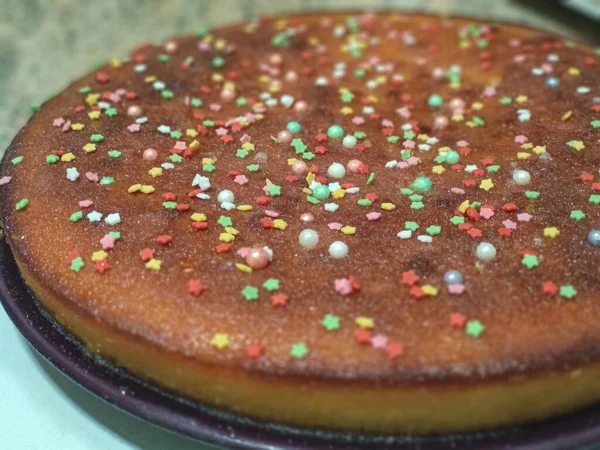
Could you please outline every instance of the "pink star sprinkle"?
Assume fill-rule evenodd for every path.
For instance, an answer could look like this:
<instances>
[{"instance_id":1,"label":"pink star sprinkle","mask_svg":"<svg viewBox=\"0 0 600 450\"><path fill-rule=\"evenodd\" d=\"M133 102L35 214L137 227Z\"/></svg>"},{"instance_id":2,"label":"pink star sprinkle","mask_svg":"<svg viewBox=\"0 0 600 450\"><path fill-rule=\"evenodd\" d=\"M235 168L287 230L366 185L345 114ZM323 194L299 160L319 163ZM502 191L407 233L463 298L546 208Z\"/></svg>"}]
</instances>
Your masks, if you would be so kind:
<instances>
[{"instance_id":1,"label":"pink star sprinkle","mask_svg":"<svg viewBox=\"0 0 600 450\"><path fill-rule=\"evenodd\" d=\"M480 212L480 216L485 219L487 220L494 216L494 212L492 209L488 208L481 208Z\"/></svg>"},{"instance_id":2,"label":"pink star sprinkle","mask_svg":"<svg viewBox=\"0 0 600 450\"><path fill-rule=\"evenodd\" d=\"M86 178L91 182L98 182L99 179L97 174L96 173L88 172L86 174Z\"/></svg>"},{"instance_id":3,"label":"pink star sprinkle","mask_svg":"<svg viewBox=\"0 0 600 450\"><path fill-rule=\"evenodd\" d=\"M249 142L251 141L251 137L248 134L244 133L244 135L240 138L240 142L243 143Z\"/></svg>"},{"instance_id":4,"label":"pink star sprinkle","mask_svg":"<svg viewBox=\"0 0 600 450\"><path fill-rule=\"evenodd\" d=\"M100 241L103 250L113 249L114 248L115 240L113 237L108 234L106 234Z\"/></svg>"},{"instance_id":5,"label":"pink star sprinkle","mask_svg":"<svg viewBox=\"0 0 600 450\"><path fill-rule=\"evenodd\" d=\"M132 133L136 133L139 132L141 128L140 125L140 124L135 123L130 125L126 128Z\"/></svg>"},{"instance_id":6,"label":"pink star sprinkle","mask_svg":"<svg viewBox=\"0 0 600 450\"><path fill-rule=\"evenodd\" d=\"M249 253L250 249L249 247L241 247L237 252L238 255L243 258L246 258L247 254Z\"/></svg>"},{"instance_id":7,"label":"pink star sprinkle","mask_svg":"<svg viewBox=\"0 0 600 450\"><path fill-rule=\"evenodd\" d=\"M517 223L509 219L506 220L502 222L505 227L505 228L512 229L517 229Z\"/></svg>"},{"instance_id":8,"label":"pink star sprinkle","mask_svg":"<svg viewBox=\"0 0 600 450\"><path fill-rule=\"evenodd\" d=\"M361 125L365 123L365 119L364 118L359 116L355 116L352 120L352 123L355 125Z\"/></svg>"},{"instance_id":9,"label":"pink star sprinkle","mask_svg":"<svg viewBox=\"0 0 600 450\"><path fill-rule=\"evenodd\" d=\"M183 141L177 141L173 148L179 150L184 150L187 148L187 144Z\"/></svg>"},{"instance_id":10,"label":"pink star sprinkle","mask_svg":"<svg viewBox=\"0 0 600 450\"><path fill-rule=\"evenodd\" d=\"M237 175L234 179L234 181L236 184L243 185L249 182L248 178L244 175Z\"/></svg>"},{"instance_id":11,"label":"pink star sprinkle","mask_svg":"<svg viewBox=\"0 0 600 450\"><path fill-rule=\"evenodd\" d=\"M528 213L518 213L517 216L518 221L525 222L529 222L530 220L533 216Z\"/></svg>"},{"instance_id":12,"label":"pink star sprinkle","mask_svg":"<svg viewBox=\"0 0 600 450\"><path fill-rule=\"evenodd\" d=\"M82 208L87 208L93 205L93 201L89 200L83 200L79 202L79 207Z\"/></svg>"},{"instance_id":13,"label":"pink star sprinkle","mask_svg":"<svg viewBox=\"0 0 600 450\"><path fill-rule=\"evenodd\" d=\"M405 161L400 161L402 162L398 162L396 166L397 167L401 169L404 169L409 167L409 164Z\"/></svg>"},{"instance_id":14,"label":"pink star sprinkle","mask_svg":"<svg viewBox=\"0 0 600 450\"><path fill-rule=\"evenodd\" d=\"M373 348L378 349L384 349L387 345L389 341L389 340L386 335L376 334L378 335L373 336L371 340L371 344Z\"/></svg>"},{"instance_id":15,"label":"pink star sprinkle","mask_svg":"<svg viewBox=\"0 0 600 450\"><path fill-rule=\"evenodd\" d=\"M336 279L335 282L335 290L340 294L345 296L351 294L353 291L352 285L348 279Z\"/></svg>"},{"instance_id":16,"label":"pink star sprinkle","mask_svg":"<svg viewBox=\"0 0 600 450\"><path fill-rule=\"evenodd\" d=\"M529 139L525 136L523 135L519 135L515 137L514 142L520 144L526 143L528 140Z\"/></svg>"},{"instance_id":17,"label":"pink star sprinkle","mask_svg":"<svg viewBox=\"0 0 600 450\"><path fill-rule=\"evenodd\" d=\"M0 178L0 186L7 184L11 181L12 177L8 176L4 176Z\"/></svg>"},{"instance_id":18,"label":"pink star sprinkle","mask_svg":"<svg viewBox=\"0 0 600 450\"><path fill-rule=\"evenodd\" d=\"M463 293L465 289L465 286L462 284L451 284L446 288L448 288L448 292L453 295L459 295Z\"/></svg>"},{"instance_id":19,"label":"pink star sprinkle","mask_svg":"<svg viewBox=\"0 0 600 450\"><path fill-rule=\"evenodd\" d=\"M366 215L366 216L369 221L373 221L377 220L381 217L381 213L377 212L371 212Z\"/></svg>"},{"instance_id":20,"label":"pink star sprinkle","mask_svg":"<svg viewBox=\"0 0 600 450\"><path fill-rule=\"evenodd\" d=\"M415 142L411 140L406 140L403 142L403 146L408 149L414 149L415 147Z\"/></svg>"},{"instance_id":21,"label":"pink star sprinkle","mask_svg":"<svg viewBox=\"0 0 600 450\"><path fill-rule=\"evenodd\" d=\"M457 148L458 147L466 147L470 144L465 140L461 140L456 143Z\"/></svg>"},{"instance_id":22,"label":"pink star sprinkle","mask_svg":"<svg viewBox=\"0 0 600 450\"><path fill-rule=\"evenodd\" d=\"M337 222L331 222L333 223L329 223L328 226L330 230L338 231L341 230L342 226L342 224Z\"/></svg>"},{"instance_id":23,"label":"pink star sprinkle","mask_svg":"<svg viewBox=\"0 0 600 450\"><path fill-rule=\"evenodd\" d=\"M72 121L68 120L63 124L62 131L64 133L65 133L71 130L71 122Z\"/></svg>"},{"instance_id":24,"label":"pink star sprinkle","mask_svg":"<svg viewBox=\"0 0 600 450\"><path fill-rule=\"evenodd\" d=\"M410 156L406 161L407 162L409 166L413 166L418 164L420 161L420 159L414 156Z\"/></svg>"},{"instance_id":25,"label":"pink star sprinkle","mask_svg":"<svg viewBox=\"0 0 600 450\"><path fill-rule=\"evenodd\" d=\"M217 112L221 110L222 109L222 105L214 103L211 103L209 106L210 110L214 112Z\"/></svg>"},{"instance_id":26,"label":"pink star sprinkle","mask_svg":"<svg viewBox=\"0 0 600 450\"><path fill-rule=\"evenodd\" d=\"M61 117L60 117L53 120L53 126L59 128L63 126L66 120Z\"/></svg>"},{"instance_id":27,"label":"pink star sprinkle","mask_svg":"<svg viewBox=\"0 0 600 450\"><path fill-rule=\"evenodd\" d=\"M219 136L223 136L227 134L228 132L229 131L225 128L221 127L217 129L216 130L216 134Z\"/></svg>"}]
</instances>

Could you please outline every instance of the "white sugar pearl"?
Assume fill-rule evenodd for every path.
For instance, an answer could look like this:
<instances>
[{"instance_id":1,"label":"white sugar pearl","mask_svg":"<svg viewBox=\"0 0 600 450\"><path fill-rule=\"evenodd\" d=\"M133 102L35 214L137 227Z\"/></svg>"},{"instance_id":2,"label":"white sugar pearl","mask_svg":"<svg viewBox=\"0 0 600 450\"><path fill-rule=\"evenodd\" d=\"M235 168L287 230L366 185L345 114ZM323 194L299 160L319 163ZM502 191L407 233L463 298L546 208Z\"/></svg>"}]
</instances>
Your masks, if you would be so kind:
<instances>
[{"instance_id":1,"label":"white sugar pearl","mask_svg":"<svg viewBox=\"0 0 600 450\"><path fill-rule=\"evenodd\" d=\"M233 203L234 201L234 195L232 191L228 190L224 190L220 192L219 191L218 198L219 203Z\"/></svg>"},{"instance_id":2,"label":"white sugar pearl","mask_svg":"<svg viewBox=\"0 0 600 450\"><path fill-rule=\"evenodd\" d=\"M319 234L315 230L309 229L305 229L300 233L299 238L299 244L303 247L309 249L316 247L319 241Z\"/></svg>"},{"instance_id":3,"label":"white sugar pearl","mask_svg":"<svg viewBox=\"0 0 600 450\"><path fill-rule=\"evenodd\" d=\"M353 148L356 146L357 142L357 138L351 135L346 135L343 139L342 143L345 148Z\"/></svg>"},{"instance_id":4,"label":"white sugar pearl","mask_svg":"<svg viewBox=\"0 0 600 450\"><path fill-rule=\"evenodd\" d=\"M483 261L490 261L496 258L497 252L495 247L493 244L486 242L482 242L477 246L476 251L476 257Z\"/></svg>"},{"instance_id":5,"label":"white sugar pearl","mask_svg":"<svg viewBox=\"0 0 600 450\"><path fill-rule=\"evenodd\" d=\"M523 170L517 169L513 171L513 181L518 185L524 185L529 184L531 180L531 176L529 172L525 170Z\"/></svg>"},{"instance_id":6,"label":"white sugar pearl","mask_svg":"<svg viewBox=\"0 0 600 450\"><path fill-rule=\"evenodd\" d=\"M137 105L130 105L127 110L127 114L130 116L135 117L139 116L142 112L141 107L140 107Z\"/></svg>"},{"instance_id":7,"label":"white sugar pearl","mask_svg":"<svg viewBox=\"0 0 600 450\"><path fill-rule=\"evenodd\" d=\"M336 259L340 259L346 257L348 254L349 250L347 245L343 242L339 241L334 241L329 247L329 252L330 256Z\"/></svg>"},{"instance_id":8,"label":"white sugar pearl","mask_svg":"<svg viewBox=\"0 0 600 450\"><path fill-rule=\"evenodd\" d=\"M327 173L331 178L341 179L345 176L346 172L345 168L342 164L338 163L334 163L329 166Z\"/></svg>"}]
</instances>

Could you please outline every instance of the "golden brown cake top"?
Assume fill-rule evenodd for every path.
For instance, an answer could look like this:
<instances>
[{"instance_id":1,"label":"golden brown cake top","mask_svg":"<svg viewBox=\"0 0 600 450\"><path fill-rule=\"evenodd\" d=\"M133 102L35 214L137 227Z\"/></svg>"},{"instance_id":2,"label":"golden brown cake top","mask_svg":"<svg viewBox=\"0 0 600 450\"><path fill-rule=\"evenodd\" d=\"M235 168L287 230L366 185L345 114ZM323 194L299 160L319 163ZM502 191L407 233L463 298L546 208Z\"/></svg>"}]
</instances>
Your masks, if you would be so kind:
<instances>
[{"instance_id":1,"label":"golden brown cake top","mask_svg":"<svg viewBox=\"0 0 600 450\"><path fill-rule=\"evenodd\" d=\"M14 140L1 166L0 190L7 237L13 249L52 290L102 321L164 348L205 361L262 372L339 378L400 380L457 379L572 366L600 358L600 224L600 105L598 53L589 47L522 27L415 15L335 15L291 17L209 31L136 50L128 59L116 60L77 81L45 105Z\"/></svg>"}]
</instances>

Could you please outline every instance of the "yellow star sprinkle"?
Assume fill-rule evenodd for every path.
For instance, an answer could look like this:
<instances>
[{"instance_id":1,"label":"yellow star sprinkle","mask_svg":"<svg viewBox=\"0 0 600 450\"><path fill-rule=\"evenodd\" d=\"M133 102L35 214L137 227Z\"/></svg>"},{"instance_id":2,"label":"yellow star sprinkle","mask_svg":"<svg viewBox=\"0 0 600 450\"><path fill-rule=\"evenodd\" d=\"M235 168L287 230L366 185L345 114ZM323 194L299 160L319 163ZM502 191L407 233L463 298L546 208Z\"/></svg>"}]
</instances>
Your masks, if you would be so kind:
<instances>
[{"instance_id":1,"label":"yellow star sprinkle","mask_svg":"<svg viewBox=\"0 0 600 450\"><path fill-rule=\"evenodd\" d=\"M528 97L525 95L520 95L515 98L516 102L520 104L524 103L528 101Z\"/></svg>"},{"instance_id":2,"label":"yellow star sprinkle","mask_svg":"<svg viewBox=\"0 0 600 450\"><path fill-rule=\"evenodd\" d=\"M354 235L356 232L356 227L349 226L345 226L341 228L341 232L345 235Z\"/></svg>"},{"instance_id":3,"label":"yellow star sprinkle","mask_svg":"<svg viewBox=\"0 0 600 450\"><path fill-rule=\"evenodd\" d=\"M452 121L457 122L462 122L464 120L464 116L461 114L453 114L452 117Z\"/></svg>"},{"instance_id":4,"label":"yellow star sprinkle","mask_svg":"<svg viewBox=\"0 0 600 450\"><path fill-rule=\"evenodd\" d=\"M546 147L544 146L535 146L532 150L535 154L539 156L540 155L546 152Z\"/></svg>"},{"instance_id":5,"label":"yellow star sprinkle","mask_svg":"<svg viewBox=\"0 0 600 450\"><path fill-rule=\"evenodd\" d=\"M255 150L255 146L253 143L249 142L244 142L241 146L241 148L248 151L251 151Z\"/></svg>"},{"instance_id":6,"label":"yellow star sprinkle","mask_svg":"<svg viewBox=\"0 0 600 450\"><path fill-rule=\"evenodd\" d=\"M88 113L88 117L92 120L96 120L100 118L101 114L100 111L95 110Z\"/></svg>"},{"instance_id":7,"label":"yellow star sprinkle","mask_svg":"<svg viewBox=\"0 0 600 450\"><path fill-rule=\"evenodd\" d=\"M432 171L435 175L436 174L440 175L444 173L446 169L442 166L441 165L437 165L432 167Z\"/></svg>"},{"instance_id":8,"label":"yellow star sprinkle","mask_svg":"<svg viewBox=\"0 0 600 450\"><path fill-rule=\"evenodd\" d=\"M240 211L251 211L253 206L245 204L243 205L238 205L236 209Z\"/></svg>"},{"instance_id":9,"label":"yellow star sprinkle","mask_svg":"<svg viewBox=\"0 0 600 450\"><path fill-rule=\"evenodd\" d=\"M429 296L436 296L438 292L438 289L435 287L431 285L423 285L421 288L424 293Z\"/></svg>"},{"instance_id":10,"label":"yellow star sprinkle","mask_svg":"<svg viewBox=\"0 0 600 450\"><path fill-rule=\"evenodd\" d=\"M316 176L314 173L310 172L309 172L306 177L307 185L308 183L309 187L316 178Z\"/></svg>"},{"instance_id":11,"label":"yellow star sprinkle","mask_svg":"<svg viewBox=\"0 0 600 450\"><path fill-rule=\"evenodd\" d=\"M186 129L186 136L191 137L196 137L198 134L199 133L195 130L191 128L187 128L189 129Z\"/></svg>"},{"instance_id":12,"label":"yellow star sprinkle","mask_svg":"<svg viewBox=\"0 0 600 450\"><path fill-rule=\"evenodd\" d=\"M352 108L348 106L345 106L341 108L340 111L343 115L349 115L353 113L353 109Z\"/></svg>"},{"instance_id":13,"label":"yellow star sprinkle","mask_svg":"<svg viewBox=\"0 0 600 450\"><path fill-rule=\"evenodd\" d=\"M520 160L526 160L530 158L531 156L531 154L524 152L518 152L517 154L517 158Z\"/></svg>"},{"instance_id":14,"label":"yellow star sprinkle","mask_svg":"<svg viewBox=\"0 0 600 450\"><path fill-rule=\"evenodd\" d=\"M226 232L232 234L233 236L237 236L239 233L239 232L236 228L232 227L226 227L224 228Z\"/></svg>"},{"instance_id":15,"label":"yellow star sprinkle","mask_svg":"<svg viewBox=\"0 0 600 450\"><path fill-rule=\"evenodd\" d=\"M162 261L152 258L145 264L146 269L150 270L159 271L161 267Z\"/></svg>"},{"instance_id":16,"label":"yellow star sprinkle","mask_svg":"<svg viewBox=\"0 0 600 450\"><path fill-rule=\"evenodd\" d=\"M102 250L100 250L93 253L91 259L93 261L97 261L106 259L108 257L108 253Z\"/></svg>"},{"instance_id":17,"label":"yellow star sprinkle","mask_svg":"<svg viewBox=\"0 0 600 450\"><path fill-rule=\"evenodd\" d=\"M90 106L96 105L100 97L100 94L95 93L91 93L87 95L85 99L85 102Z\"/></svg>"},{"instance_id":18,"label":"yellow star sprinkle","mask_svg":"<svg viewBox=\"0 0 600 450\"><path fill-rule=\"evenodd\" d=\"M153 167L155 168L150 169L149 174L150 175L153 177L157 177L162 176L163 172L162 168L158 167Z\"/></svg>"},{"instance_id":19,"label":"yellow star sprinkle","mask_svg":"<svg viewBox=\"0 0 600 450\"><path fill-rule=\"evenodd\" d=\"M92 143L86 143L88 144L84 145L82 149L86 152L89 153L96 151L96 145Z\"/></svg>"},{"instance_id":20,"label":"yellow star sprinkle","mask_svg":"<svg viewBox=\"0 0 600 450\"><path fill-rule=\"evenodd\" d=\"M375 327L374 321L371 317L360 316L355 318L355 324L361 328L371 329Z\"/></svg>"},{"instance_id":21,"label":"yellow star sprinkle","mask_svg":"<svg viewBox=\"0 0 600 450\"><path fill-rule=\"evenodd\" d=\"M208 164L214 164L214 160L210 158L204 158L203 157L202 162L203 165Z\"/></svg>"},{"instance_id":22,"label":"yellow star sprinkle","mask_svg":"<svg viewBox=\"0 0 600 450\"><path fill-rule=\"evenodd\" d=\"M492 188L494 187L494 185L491 179L485 179L483 180L482 180L479 187L487 192L488 191Z\"/></svg>"},{"instance_id":23,"label":"yellow star sprinkle","mask_svg":"<svg viewBox=\"0 0 600 450\"><path fill-rule=\"evenodd\" d=\"M296 158L288 158L287 160L287 164L290 166L294 164L297 160Z\"/></svg>"},{"instance_id":24,"label":"yellow star sprinkle","mask_svg":"<svg viewBox=\"0 0 600 450\"><path fill-rule=\"evenodd\" d=\"M149 185L142 185L140 191L145 194L150 194L154 192L155 190L155 188L153 186Z\"/></svg>"},{"instance_id":25,"label":"yellow star sprinkle","mask_svg":"<svg viewBox=\"0 0 600 450\"><path fill-rule=\"evenodd\" d=\"M198 147L199 146L199 142L197 140L193 140L190 144L189 147L192 149L194 149Z\"/></svg>"},{"instance_id":26,"label":"yellow star sprinkle","mask_svg":"<svg viewBox=\"0 0 600 450\"><path fill-rule=\"evenodd\" d=\"M578 151L584 150L585 146L583 142L578 140L579 141L572 141L571 146L573 148Z\"/></svg>"},{"instance_id":27,"label":"yellow star sprinkle","mask_svg":"<svg viewBox=\"0 0 600 450\"><path fill-rule=\"evenodd\" d=\"M61 156L61 161L65 162L69 162L75 159L76 158L74 154L70 152L68 153L66 153Z\"/></svg>"},{"instance_id":28,"label":"yellow star sprinkle","mask_svg":"<svg viewBox=\"0 0 600 450\"><path fill-rule=\"evenodd\" d=\"M71 129L75 131L80 131L84 129L85 127L85 125L80 123L76 123L71 125Z\"/></svg>"},{"instance_id":29,"label":"yellow star sprinkle","mask_svg":"<svg viewBox=\"0 0 600 450\"><path fill-rule=\"evenodd\" d=\"M229 233L225 232L221 233L220 232L219 240L222 242L229 243L235 240L235 236Z\"/></svg>"},{"instance_id":30,"label":"yellow star sprinkle","mask_svg":"<svg viewBox=\"0 0 600 450\"><path fill-rule=\"evenodd\" d=\"M525 143L521 145L521 148L524 149L531 149L533 146L533 144L528 142L529 143Z\"/></svg>"},{"instance_id":31,"label":"yellow star sprinkle","mask_svg":"<svg viewBox=\"0 0 600 450\"><path fill-rule=\"evenodd\" d=\"M381 208L387 211L390 211L395 209L397 207L392 203L387 202L381 204Z\"/></svg>"},{"instance_id":32,"label":"yellow star sprinkle","mask_svg":"<svg viewBox=\"0 0 600 450\"><path fill-rule=\"evenodd\" d=\"M343 189L337 189L332 193L332 197L337 200L341 199L345 197L345 190Z\"/></svg>"},{"instance_id":33,"label":"yellow star sprinkle","mask_svg":"<svg viewBox=\"0 0 600 450\"><path fill-rule=\"evenodd\" d=\"M553 238L554 238L561 234L560 233L559 229L555 227L549 227L545 228L543 233L544 235L544 237Z\"/></svg>"},{"instance_id":34,"label":"yellow star sprinkle","mask_svg":"<svg viewBox=\"0 0 600 450\"><path fill-rule=\"evenodd\" d=\"M197 222L205 222L207 219L206 215L202 213L194 212L191 216L192 221Z\"/></svg>"},{"instance_id":35,"label":"yellow star sprinkle","mask_svg":"<svg viewBox=\"0 0 600 450\"><path fill-rule=\"evenodd\" d=\"M459 210L461 213L465 213L465 211L469 208L470 204L471 203L467 200L464 200L459 206Z\"/></svg>"},{"instance_id":36,"label":"yellow star sprinkle","mask_svg":"<svg viewBox=\"0 0 600 450\"><path fill-rule=\"evenodd\" d=\"M229 345L229 338L228 334L220 333L216 333L213 337L211 341L211 345L217 349L222 350L228 347Z\"/></svg>"},{"instance_id":37,"label":"yellow star sprinkle","mask_svg":"<svg viewBox=\"0 0 600 450\"><path fill-rule=\"evenodd\" d=\"M287 228L288 224L284 220L280 219L275 219L273 222L273 227L277 229L284 230Z\"/></svg>"},{"instance_id":38,"label":"yellow star sprinkle","mask_svg":"<svg viewBox=\"0 0 600 450\"><path fill-rule=\"evenodd\" d=\"M119 68L123 66L122 61L120 58L114 57L112 58L111 58L109 62L111 67L114 68Z\"/></svg>"},{"instance_id":39,"label":"yellow star sprinkle","mask_svg":"<svg viewBox=\"0 0 600 450\"><path fill-rule=\"evenodd\" d=\"M242 272L246 273L250 273L252 272L252 268L244 264L240 263L236 263L235 266L236 268Z\"/></svg>"},{"instance_id":40,"label":"yellow star sprinkle","mask_svg":"<svg viewBox=\"0 0 600 450\"><path fill-rule=\"evenodd\" d=\"M133 184L135 185L131 185L128 189L128 193L134 193L139 191L142 189L142 185L140 184Z\"/></svg>"},{"instance_id":41,"label":"yellow star sprinkle","mask_svg":"<svg viewBox=\"0 0 600 450\"><path fill-rule=\"evenodd\" d=\"M476 110L480 110L483 109L484 106L483 103L479 102L476 102L472 104L472 109Z\"/></svg>"},{"instance_id":42,"label":"yellow star sprinkle","mask_svg":"<svg viewBox=\"0 0 600 450\"><path fill-rule=\"evenodd\" d=\"M580 69L579 69L575 67L570 67L568 70L568 74L572 76L579 76L581 73Z\"/></svg>"}]
</instances>

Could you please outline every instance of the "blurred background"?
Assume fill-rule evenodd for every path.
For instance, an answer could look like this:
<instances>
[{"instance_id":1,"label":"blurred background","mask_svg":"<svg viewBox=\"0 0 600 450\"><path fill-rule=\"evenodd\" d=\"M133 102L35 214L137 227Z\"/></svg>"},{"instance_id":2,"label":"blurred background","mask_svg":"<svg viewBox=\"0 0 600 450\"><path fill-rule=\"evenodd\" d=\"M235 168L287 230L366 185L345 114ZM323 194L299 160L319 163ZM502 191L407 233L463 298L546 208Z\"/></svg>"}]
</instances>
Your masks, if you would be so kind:
<instances>
[{"instance_id":1,"label":"blurred background","mask_svg":"<svg viewBox=\"0 0 600 450\"><path fill-rule=\"evenodd\" d=\"M369 9L418 10L444 15L455 14L527 24L572 38L598 42L600 38L600 0L94 0L0 0L0 156L31 114L30 105L39 104L100 63L116 56L122 57L142 42L160 42L170 36L188 33L205 26L212 27L227 23L254 20L259 16L315 9ZM142 422L109 406L85 391L50 366L33 352L0 308L0 413L1 448L16 450L95 450L166 449L183 450L208 448Z\"/></svg>"}]
</instances>

